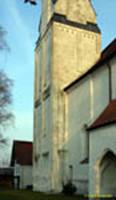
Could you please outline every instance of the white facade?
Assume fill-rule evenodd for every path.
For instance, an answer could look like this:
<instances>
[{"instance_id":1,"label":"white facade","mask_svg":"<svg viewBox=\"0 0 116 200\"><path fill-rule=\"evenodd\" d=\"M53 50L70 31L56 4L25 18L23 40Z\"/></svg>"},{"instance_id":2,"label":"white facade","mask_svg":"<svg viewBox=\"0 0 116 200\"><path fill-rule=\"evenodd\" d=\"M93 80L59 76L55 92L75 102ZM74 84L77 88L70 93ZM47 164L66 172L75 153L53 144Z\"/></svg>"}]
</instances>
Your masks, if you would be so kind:
<instances>
[{"instance_id":1,"label":"white facade","mask_svg":"<svg viewBox=\"0 0 116 200\"><path fill-rule=\"evenodd\" d=\"M37 44L35 55L35 94L34 125L34 168L33 172L34 188L35 191L54 192L59 192L62 190L62 186L70 180L77 186L78 193L94 195L98 194L96 183L93 177L94 175L93 168L98 158L97 147L103 156L103 151L107 148L111 149L112 141L108 147L106 142L100 140L105 133L101 133L101 138L99 137L101 129L99 129L98 133L88 133L87 129L99 116L110 102L110 100L116 98L115 81L115 77L116 63L114 58L92 71L90 68L95 64L100 55L100 33L96 24L96 17L90 1L79 1L75 0L74 2L65 0L63 1L58 0L54 5L50 2L43 1L43 7L42 18L40 28L40 36L39 41ZM112 132L111 136L113 142L113 138L112 136L114 128L110 128ZM111 166L110 171L113 169L114 162ZM91 29L87 21L91 23ZM77 15L80 9L80 15ZM54 17L51 22L51 16ZM87 5L88 9L84 9ZM71 82L77 78L75 82ZM104 147L101 143L104 142ZM105 190L103 187L103 193ZM107 136L108 131L106 131Z\"/></svg>"},{"instance_id":2,"label":"white facade","mask_svg":"<svg viewBox=\"0 0 116 200\"><path fill-rule=\"evenodd\" d=\"M79 181L82 180L87 179L89 182L90 189L89 189L91 196L98 195L95 191L96 183L93 184L92 179L92 171L94 171L93 175L95 178L96 174L93 168L94 168L99 157L102 156L106 149L108 149L114 152L113 146L115 146L115 142L116 138L114 133L115 129L115 126L107 127L94 130L89 133L86 130L87 127L90 126L103 111L109 103L110 99L110 91L109 80L113 84L111 85L112 95L112 99L115 99L115 85L114 83L115 79L113 74L116 69L116 59L114 58L103 65L98 69L90 73L84 78L81 80L74 84L66 90L66 94L68 101L67 130L68 134L67 139L67 147L69 151L68 158L69 162L74 168L74 178L73 182L77 181L77 187L79 187ZM81 164L82 161L87 158L88 157L90 162L88 164ZM109 74L109 64L111 68L111 74ZM82 185L83 189L84 189L84 184ZM110 80L109 76L111 76L111 80Z\"/></svg>"},{"instance_id":3,"label":"white facade","mask_svg":"<svg viewBox=\"0 0 116 200\"><path fill-rule=\"evenodd\" d=\"M16 164L14 166L14 187L17 189L19 186L19 189L28 189L28 187L32 186L33 182L32 175L32 166Z\"/></svg>"},{"instance_id":4,"label":"white facade","mask_svg":"<svg viewBox=\"0 0 116 200\"><path fill-rule=\"evenodd\" d=\"M89 175L89 190L90 196L93 195L106 195L106 197L113 195L114 197L116 194L116 179L115 181L116 173L116 162L114 158L114 160L113 163L109 156L101 165L102 160L104 157L108 152L112 152L113 155L114 153L114 157L115 159L116 152L116 144L115 146L116 140L116 134L115 136L116 130L116 126L115 124L107 127L103 127L95 130L90 133L90 152Z\"/></svg>"},{"instance_id":5,"label":"white facade","mask_svg":"<svg viewBox=\"0 0 116 200\"><path fill-rule=\"evenodd\" d=\"M20 171L21 169L20 177L20 189L28 189L28 187L32 186L33 182L32 175L32 166L21 166L21 167Z\"/></svg>"},{"instance_id":6,"label":"white facade","mask_svg":"<svg viewBox=\"0 0 116 200\"><path fill-rule=\"evenodd\" d=\"M115 123L106 126L102 126L96 129L91 130L89 134L90 147L89 152L90 161L89 166L89 190L90 196L94 194L95 195L101 195L102 197L107 196L105 197L111 196L115 196L116 194L116 183L115 179L116 175L116 163L115 159L116 155L116 149L115 145L116 139L116 134L115 136L116 128ZM104 91L107 87L107 91L109 91L109 95L111 95L111 100L115 100L116 98L116 86L115 81L116 81L115 77L116 63L116 56L113 57L113 58L109 60L106 64L107 64L106 68L110 67L110 73L108 73L106 77L108 78L111 83L110 88L105 85L103 86ZM104 106L103 110L105 109L108 104L110 104L110 102L105 105ZM105 96L106 100L107 99L104 93L102 93L101 96ZM99 106L96 103L96 110Z\"/></svg>"}]
</instances>

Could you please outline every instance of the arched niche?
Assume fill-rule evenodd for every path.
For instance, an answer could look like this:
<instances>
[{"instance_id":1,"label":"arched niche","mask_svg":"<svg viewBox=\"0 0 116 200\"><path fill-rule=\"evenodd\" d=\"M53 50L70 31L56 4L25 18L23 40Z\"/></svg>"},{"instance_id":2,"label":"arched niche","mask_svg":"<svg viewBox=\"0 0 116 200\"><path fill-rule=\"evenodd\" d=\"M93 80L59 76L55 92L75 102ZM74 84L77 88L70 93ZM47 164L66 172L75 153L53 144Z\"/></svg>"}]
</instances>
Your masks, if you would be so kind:
<instances>
[{"instance_id":1,"label":"arched niche","mask_svg":"<svg viewBox=\"0 0 116 200\"><path fill-rule=\"evenodd\" d=\"M100 195L107 195L105 196L110 195L115 196L116 194L116 156L113 151L109 150L107 150L104 154L99 163L99 167L100 179Z\"/></svg>"}]
</instances>

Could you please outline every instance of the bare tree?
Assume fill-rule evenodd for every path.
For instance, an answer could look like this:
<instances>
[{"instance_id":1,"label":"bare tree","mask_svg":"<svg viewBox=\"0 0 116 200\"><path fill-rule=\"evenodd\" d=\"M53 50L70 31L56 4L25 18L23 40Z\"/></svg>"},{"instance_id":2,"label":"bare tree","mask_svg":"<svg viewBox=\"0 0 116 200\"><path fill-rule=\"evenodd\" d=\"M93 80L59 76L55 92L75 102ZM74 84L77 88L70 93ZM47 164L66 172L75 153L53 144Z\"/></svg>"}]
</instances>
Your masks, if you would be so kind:
<instances>
[{"instance_id":1,"label":"bare tree","mask_svg":"<svg viewBox=\"0 0 116 200\"><path fill-rule=\"evenodd\" d=\"M12 102L11 93L11 89L13 84L11 80L12 79L9 79L5 72L1 70L0 71L0 128L1 126L3 127L7 125L8 125L9 120L12 118L12 115L10 111L9 110L9 106L10 106Z\"/></svg>"},{"instance_id":2,"label":"bare tree","mask_svg":"<svg viewBox=\"0 0 116 200\"><path fill-rule=\"evenodd\" d=\"M11 94L13 84L12 80L9 78L8 77L6 73L1 69L0 70L0 144L4 144L6 143L6 139L3 135L4 128L5 128L9 125L10 125L12 118L13 120L13 115L10 108L12 103L12 92ZM5 39L6 31L2 28L4 27L0 26L0 51L4 51L2 50L8 51L10 50L8 45Z\"/></svg>"},{"instance_id":3,"label":"bare tree","mask_svg":"<svg viewBox=\"0 0 116 200\"><path fill-rule=\"evenodd\" d=\"M1 25L0 28L0 51L6 50L4 51L9 51L10 49L6 41L6 35L7 33Z\"/></svg>"}]
</instances>

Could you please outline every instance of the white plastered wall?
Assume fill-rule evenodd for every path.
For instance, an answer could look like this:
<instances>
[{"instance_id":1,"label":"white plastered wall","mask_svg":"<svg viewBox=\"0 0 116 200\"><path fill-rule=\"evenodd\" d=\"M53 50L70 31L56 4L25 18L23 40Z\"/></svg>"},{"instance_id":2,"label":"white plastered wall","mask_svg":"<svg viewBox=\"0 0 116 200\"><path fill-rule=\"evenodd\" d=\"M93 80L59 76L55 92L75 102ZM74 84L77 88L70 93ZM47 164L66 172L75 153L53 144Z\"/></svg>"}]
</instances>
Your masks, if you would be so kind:
<instances>
[{"instance_id":1,"label":"white plastered wall","mask_svg":"<svg viewBox=\"0 0 116 200\"><path fill-rule=\"evenodd\" d=\"M74 180L76 184L80 189L80 191L82 190L81 185L82 182L83 184L83 191L81 192L86 192L86 183L84 189L84 180L87 184L88 176L88 166L87 164L83 165L79 163L88 157L88 148L90 148L86 145L89 145L88 140L88 134L85 130L85 126L87 125L88 126L94 122L97 117L98 117L108 104L109 102L109 74L107 66L106 65L101 68L95 71L79 82L70 88L67 93L68 103L68 113L67 117L68 123L68 128L67 147L69 152L68 155L68 161L67 165L72 165L74 168Z\"/></svg>"},{"instance_id":2,"label":"white plastered wall","mask_svg":"<svg viewBox=\"0 0 116 200\"><path fill-rule=\"evenodd\" d=\"M116 154L116 126L115 124L113 125L106 126L98 129L96 129L90 132L90 156L89 173L89 192L90 196L100 195L100 187L99 183L100 179L99 169L98 167L99 163L107 150L109 150ZM115 173L114 176L116 175ZM108 186L108 183L107 184Z\"/></svg>"}]
</instances>

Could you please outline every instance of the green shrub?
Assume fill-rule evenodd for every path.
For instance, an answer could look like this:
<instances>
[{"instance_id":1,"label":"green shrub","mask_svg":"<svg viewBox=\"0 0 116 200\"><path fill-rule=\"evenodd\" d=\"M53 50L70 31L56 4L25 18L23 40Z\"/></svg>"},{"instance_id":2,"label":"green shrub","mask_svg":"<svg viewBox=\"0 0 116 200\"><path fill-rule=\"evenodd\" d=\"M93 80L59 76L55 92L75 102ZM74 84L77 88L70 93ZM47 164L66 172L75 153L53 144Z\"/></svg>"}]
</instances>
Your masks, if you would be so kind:
<instances>
[{"instance_id":1,"label":"green shrub","mask_svg":"<svg viewBox=\"0 0 116 200\"><path fill-rule=\"evenodd\" d=\"M68 195L72 195L76 193L77 189L75 185L71 182L70 181L64 185L63 184L63 188L62 193Z\"/></svg>"}]
</instances>

